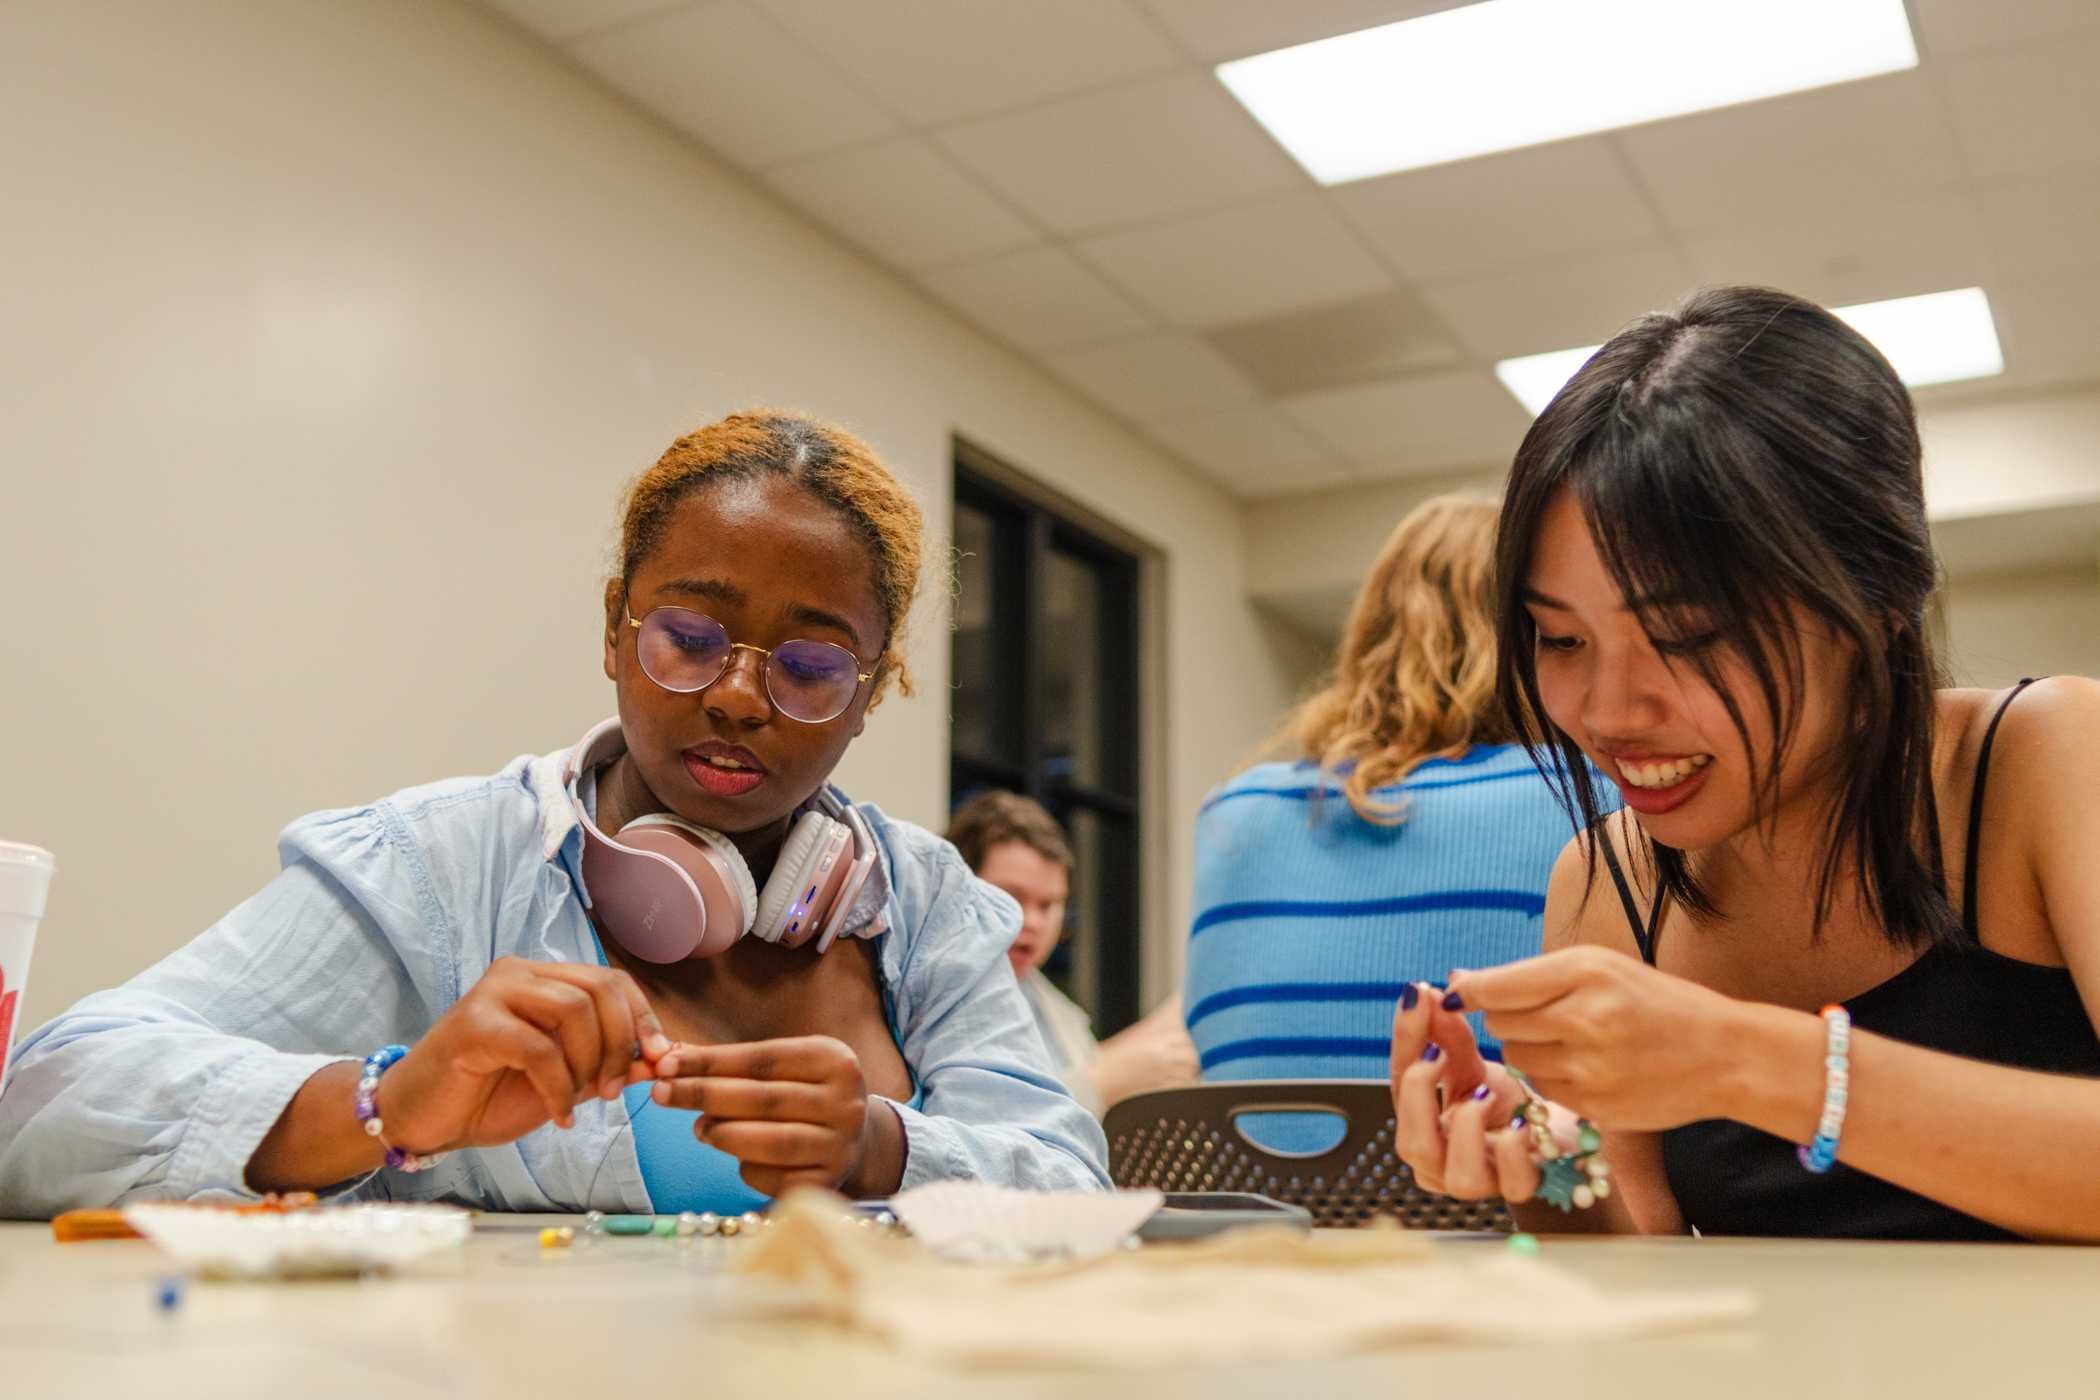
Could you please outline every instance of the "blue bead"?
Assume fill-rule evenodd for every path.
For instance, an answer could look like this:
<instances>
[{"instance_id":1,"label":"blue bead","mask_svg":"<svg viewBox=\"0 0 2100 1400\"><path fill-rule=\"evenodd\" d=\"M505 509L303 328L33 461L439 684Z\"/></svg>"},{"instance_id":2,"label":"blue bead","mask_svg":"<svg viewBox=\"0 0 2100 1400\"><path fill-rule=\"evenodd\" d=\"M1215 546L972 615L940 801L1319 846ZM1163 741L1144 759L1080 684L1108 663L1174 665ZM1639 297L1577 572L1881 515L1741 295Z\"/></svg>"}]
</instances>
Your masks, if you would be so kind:
<instances>
[{"instance_id":1,"label":"blue bead","mask_svg":"<svg viewBox=\"0 0 2100 1400\"><path fill-rule=\"evenodd\" d=\"M163 1312L172 1312L180 1305L182 1293L181 1281L174 1277L166 1277L159 1280L156 1286L155 1301L159 1310Z\"/></svg>"}]
</instances>

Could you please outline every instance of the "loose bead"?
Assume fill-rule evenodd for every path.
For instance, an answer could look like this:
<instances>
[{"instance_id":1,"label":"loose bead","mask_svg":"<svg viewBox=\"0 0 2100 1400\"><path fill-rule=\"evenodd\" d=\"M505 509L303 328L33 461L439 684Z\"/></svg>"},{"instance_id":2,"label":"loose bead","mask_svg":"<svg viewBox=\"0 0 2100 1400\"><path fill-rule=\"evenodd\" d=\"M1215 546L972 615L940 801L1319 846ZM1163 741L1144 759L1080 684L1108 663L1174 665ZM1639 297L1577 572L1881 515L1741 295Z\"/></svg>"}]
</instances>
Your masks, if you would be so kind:
<instances>
[{"instance_id":1,"label":"loose bead","mask_svg":"<svg viewBox=\"0 0 2100 1400\"><path fill-rule=\"evenodd\" d=\"M692 1237L698 1229L698 1217L695 1213L688 1211L679 1214L676 1220L676 1232L681 1237Z\"/></svg>"},{"instance_id":2,"label":"loose bead","mask_svg":"<svg viewBox=\"0 0 2100 1400\"><path fill-rule=\"evenodd\" d=\"M573 1241L574 1232L572 1227L547 1227L538 1232L540 1248L549 1250L567 1247Z\"/></svg>"},{"instance_id":3,"label":"loose bead","mask_svg":"<svg viewBox=\"0 0 2100 1400\"><path fill-rule=\"evenodd\" d=\"M718 1232L724 1237L735 1237L741 1229L741 1220L736 1217L728 1217L721 1220Z\"/></svg>"},{"instance_id":4,"label":"loose bead","mask_svg":"<svg viewBox=\"0 0 2100 1400\"><path fill-rule=\"evenodd\" d=\"M714 1212L703 1212L698 1216L696 1224L699 1234L705 1237L717 1235L722 1221Z\"/></svg>"}]
</instances>

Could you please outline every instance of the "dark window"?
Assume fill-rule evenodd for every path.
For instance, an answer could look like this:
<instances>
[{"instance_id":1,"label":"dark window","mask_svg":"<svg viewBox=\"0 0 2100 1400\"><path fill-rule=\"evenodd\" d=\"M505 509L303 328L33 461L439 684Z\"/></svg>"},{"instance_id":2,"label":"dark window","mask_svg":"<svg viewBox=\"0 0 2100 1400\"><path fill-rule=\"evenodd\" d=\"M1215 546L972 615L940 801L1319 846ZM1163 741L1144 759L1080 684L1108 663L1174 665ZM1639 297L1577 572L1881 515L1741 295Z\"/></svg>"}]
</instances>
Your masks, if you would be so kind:
<instances>
[{"instance_id":1,"label":"dark window","mask_svg":"<svg viewBox=\"0 0 2100 1400\"><path fill-rule=\"evenodd\" d=\"M952 538L958 554L952 669L951 803L991 786L1022 792L1042 802L1069 832L1076 861L1065 933L1044 972L1093 1015L1097 1033L1107 1036L1138 1017L1139 940L1138 559L1065 516L997 481L969 448L958 445Z\"/></svg>"}]
</instances>

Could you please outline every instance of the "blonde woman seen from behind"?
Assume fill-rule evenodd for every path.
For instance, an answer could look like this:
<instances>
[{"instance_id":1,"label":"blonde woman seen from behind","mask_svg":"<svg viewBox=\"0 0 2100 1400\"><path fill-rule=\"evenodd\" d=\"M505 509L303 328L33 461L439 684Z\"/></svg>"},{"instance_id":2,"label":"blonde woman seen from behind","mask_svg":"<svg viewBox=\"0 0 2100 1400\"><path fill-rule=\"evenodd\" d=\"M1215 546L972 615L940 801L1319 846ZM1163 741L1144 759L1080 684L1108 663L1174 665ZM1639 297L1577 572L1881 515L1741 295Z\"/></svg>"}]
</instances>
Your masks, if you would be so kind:
<instances>
[{"instance_id":1,"label":"blonde woman seen from behind","mask_svg":"<svg viewBox=\"0 0 2100 1400\"><path fill-rule=\"evenodd\" d=\"M1422 504L1398 524L1359 592L1327 680L1291 713L1270 748L1283 757L1248 768L1212 794L1198 816L1193 917L1186 986L1187 1018L1206 1080L1385 1077L1394 1004L1454 968L1497 965L1539 952L1547 877L1572 828L1566 811L1525 750L1514 743L1495 697L1493 547L1497 507L1490 502L1443 496Z\"/></svg>"}]
</instances>

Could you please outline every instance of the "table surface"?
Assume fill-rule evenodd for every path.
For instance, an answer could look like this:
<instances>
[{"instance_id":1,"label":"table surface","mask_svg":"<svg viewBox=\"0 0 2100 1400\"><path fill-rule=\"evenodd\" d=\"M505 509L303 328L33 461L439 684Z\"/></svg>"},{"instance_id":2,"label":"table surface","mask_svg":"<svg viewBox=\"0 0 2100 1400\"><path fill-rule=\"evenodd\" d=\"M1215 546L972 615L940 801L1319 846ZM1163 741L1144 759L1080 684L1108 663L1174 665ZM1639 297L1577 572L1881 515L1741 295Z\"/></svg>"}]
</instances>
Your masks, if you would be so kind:
<instances>
[{"instance_id":1,"label":"table surface","mask_svg":"<svg viewBox=\"0 0 2100 1400\"><path fill-rule=\"evenodd\" d=\"M484 1217L460 1261L418 1276L288 1284L186 1283L179 1308L163 1314L154 1296L168 1263L152 1246L131 1240L55 1245L46 1224L0 1224L0 1392L7 1396L278 1397L616 1397L763 1395L769 1400L874 1396L1084 1396L1089 1400L1221 1400L1290 1391L1301 1397L1523 1395L1537 1400L1859 1396L1973 1400L2039 1384L2047 1395L2100 1395L2100 1360L2085 1329L2100 1324L2100 1248L1665 1239L1546 1239L1541 1255L1600 1286L1654 1290L1748 1288L1760 1303L1756 1319L1737 1327L1618 1342L1483 1347L1427 1346L1307 1363L1255 1367L950 1373L890 1355L878 1345L760 1311L733 1280L666 1256L680 1246L657 1240L606 1240L558 1257L542 1256L534 1230L569 1217ZM1500 1249L1494 1241L1438 1238L1437 1250Z\"/></svg>"}]
</instances>

